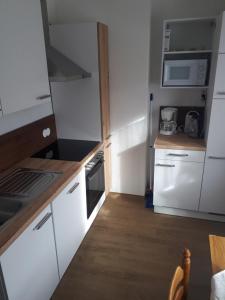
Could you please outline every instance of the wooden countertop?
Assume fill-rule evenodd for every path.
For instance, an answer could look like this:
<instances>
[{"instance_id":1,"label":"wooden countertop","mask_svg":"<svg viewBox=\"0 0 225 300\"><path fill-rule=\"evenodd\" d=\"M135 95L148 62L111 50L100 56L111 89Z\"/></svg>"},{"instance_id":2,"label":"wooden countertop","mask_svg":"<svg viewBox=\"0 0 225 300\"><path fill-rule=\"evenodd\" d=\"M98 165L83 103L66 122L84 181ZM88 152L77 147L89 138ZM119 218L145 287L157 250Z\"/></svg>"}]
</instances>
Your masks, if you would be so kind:
<instances>
[{"instance_id":1,"label":"wooden countertop","mask_svg":"<svg viewBox=\"0 0 225 300\"><path fill-rule=\"evenodd\" d=\"M158 136L155 141L154 146L155 149L170 149L185 150L202 151L206 151L206 148L204 139L199 139L191 138L186 135L181 133L181 134L172 135L170 136L162 135L158 135Z\"/></svg>"},{"instance_id":2,"label":"wooden countertop","mask_svg":"<svg viewBox=\"0 0 225 300\"><path fill-rule=\"evenodd\" d=\"M221 271L225 270L225 237L218 236L214 235L209 235L209 242L210 246L211 258L212 268L213 274L215 274Z\"/></svg>"},{"instance_id":3,"label":"wooden countertop","mask_svg":"<svg viewBox=\"0 0 225 300\"><path fill-rule=\"evenodd\" d=\"M47 207L64 188L79 172L81 169L96 153L98 151L102 148L103 144L99 143L81 162L64 161L58 160L53 160L34 158L28 158L22 161L6 171L5 174L16 168L29 168L47 171L53 171L62 173L51 186L36 199L31 200L29 204L28 204L23 208L11 219L0 228L0 255L4 252L19 235L26 229L45 207Z\"/></svg>"}]
</instances>

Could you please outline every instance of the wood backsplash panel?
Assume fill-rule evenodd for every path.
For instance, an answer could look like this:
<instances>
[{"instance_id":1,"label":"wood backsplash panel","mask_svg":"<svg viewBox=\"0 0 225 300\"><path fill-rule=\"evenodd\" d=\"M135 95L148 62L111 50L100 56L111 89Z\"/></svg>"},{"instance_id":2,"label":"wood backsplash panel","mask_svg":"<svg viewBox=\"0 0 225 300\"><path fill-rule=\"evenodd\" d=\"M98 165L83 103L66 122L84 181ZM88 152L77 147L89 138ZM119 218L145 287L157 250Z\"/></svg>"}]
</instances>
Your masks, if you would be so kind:
<instances>
[{"instance_id":1,"label":"wood backsplash panel","mask_svg":"<svg viewBox=\"0 0 225 300\"><path fill-rule=\"evenodd\" d=\"M0 136L0 171L4 170L16 163L32 155L47 146L54 142L57 138L55 121L54 114L34 122L10 132L6 134ZM50 127L51 133L48 137L44 138L43 135L43 130Z\"/></svg>"}]
</instances>

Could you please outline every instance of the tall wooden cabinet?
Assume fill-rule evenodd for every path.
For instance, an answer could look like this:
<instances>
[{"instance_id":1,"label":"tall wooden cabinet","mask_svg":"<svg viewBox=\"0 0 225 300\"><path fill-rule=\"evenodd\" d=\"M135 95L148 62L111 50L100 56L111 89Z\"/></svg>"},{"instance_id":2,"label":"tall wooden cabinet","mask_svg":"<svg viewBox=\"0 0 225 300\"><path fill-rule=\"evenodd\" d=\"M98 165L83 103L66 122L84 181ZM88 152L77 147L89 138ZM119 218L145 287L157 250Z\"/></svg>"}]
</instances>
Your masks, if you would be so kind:
<instances>
[{"instance_id":1,"label":"tall wooden cabinet","mask_svg":"<svg viewBox=\"0 0 225 300\"><path fill-rule=\"evenodd\" d=\"M102 137L104 144L105 170L105 192L107 196L110 191L111 187L111 146L110 123L110 116L109 93L109 63L108 58L109 60L108 49L108 28L105 24L98 23L98 38L99 60L99 77L100 91L101 111L102 133Z\"/></svg>"}]
</instances>

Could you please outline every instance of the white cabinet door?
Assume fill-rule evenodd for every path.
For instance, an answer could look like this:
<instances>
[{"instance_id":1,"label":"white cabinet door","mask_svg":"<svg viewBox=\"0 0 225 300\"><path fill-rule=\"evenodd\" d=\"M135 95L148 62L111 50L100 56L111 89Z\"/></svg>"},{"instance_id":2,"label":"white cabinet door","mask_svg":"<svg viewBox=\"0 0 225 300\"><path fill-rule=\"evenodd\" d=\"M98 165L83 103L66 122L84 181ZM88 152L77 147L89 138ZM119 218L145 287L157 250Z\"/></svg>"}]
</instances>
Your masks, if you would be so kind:
<instances>
[{"instance_id":1,"label":"white cabinet door","mask_svg":"<svg viewBox=\"0 0 225 300\"><path fill-rule=\"evenodd\" d=\"M44 38L40 2L40 0L0 0L0 38L1 42L0 61L0 97L2 104L3 114L8 114L50 101L50 95L47 67ZM42 96L47 96L40 100L37 99Z\"/></svg>"},{"instance_id":2,"label":"white cabinet door","mask_svg":"<svg viewBox=\"0 0 225 300\"><path fill-rule=\"evenodd\" d=\"M205 164L202 189L200 204L200 211L205 212L223 214L225 214L225 159L221 159L209 158L207 157Z\"/></svg>"},{"instance_id":3,"label":"white cabinet door","mask_svg":"<svg viewBox=\"0 0 225 300\"><path fill-rule=\"evenodd\" d=\"M86 232L86 224L87 220L86 213L86 198L85 175L85 170L83 169L80 174L76 177L52 203L53 217L57 250L58 262L59 267L60 279L62 277L72 259L76 252Z\"/></svg>"},{"instance_id":4,"label":"white cabinet door","mask_svg":"<svg viewBox=\"0 0 225 300\"><path fill-rule=\"evenodd\" d=\"M154 179L154 205L167 207L174 208L184 209L196 211L198 209L202 179L203 167L203 163L188 162L165 160L155 160Z\"/></svg>"},{"instance_id":5,"label":"white cabinet door","mask_svg":"<svg viewBox=\"0 0 225 300\"><path fill-rule=\"evenodd\" d=\"M218 57L216 71L214 87L213 98L218 99L225 99L225 54L218 54Z\"/></svg>"},{"instance_id":6,"label":"white cabinet door","mask_svg":"<svg viewBox=\"0 0 225 300\"><path fill-rule=\"evenodd\" d=\"M224 124L223 126L225 115L225 101L221 100L213 100L211 111L210 121L209 126L209 131L207 145L207 154L212 156L225 157L225 143Z\"/></svg>"},{"instance_id":7,"label":"white cabinet door","mask_svg":"<svg viewBox=\"0 0 225 300\"><path fill-rule=\"evenodd\" d=\"M221 23L220 41L219 44L219 53L225 53L225 12L223 12L221 18L222 18Z\"/></svg>"},{"instance_id":8,"label":"white cabinet door","mask_svg":"<svg viewBox=\"0 0 225 300\"><path fill-rule=\"evenodd\" d=\"M9 300L49 300L59 281L56 253L51 212L50 206L49 205L13 243L0 258L4 278Z\"/></svg>"}]
</instances>

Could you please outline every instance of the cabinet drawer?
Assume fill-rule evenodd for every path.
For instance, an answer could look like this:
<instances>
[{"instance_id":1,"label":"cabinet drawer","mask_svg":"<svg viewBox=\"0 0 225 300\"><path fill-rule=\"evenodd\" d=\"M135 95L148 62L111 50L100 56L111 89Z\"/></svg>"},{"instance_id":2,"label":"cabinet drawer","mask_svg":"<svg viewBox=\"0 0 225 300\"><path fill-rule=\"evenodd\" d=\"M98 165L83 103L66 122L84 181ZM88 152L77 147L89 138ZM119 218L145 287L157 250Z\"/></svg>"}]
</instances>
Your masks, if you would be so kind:
<instances>
[{"instance_id":1,"label":"cabinet drawer","mask_svg":"<svg viewBox=\"0 0 225 300\"><path fill-rule=\"evenodd\" d=\"M155 152L155 159L169 160L176 161L183 161L201 162L199 163L204 162L205 154L205 152L203 151L199 151L183 150L165 149L156 149Z\"/></svg>"}]
</instances>

